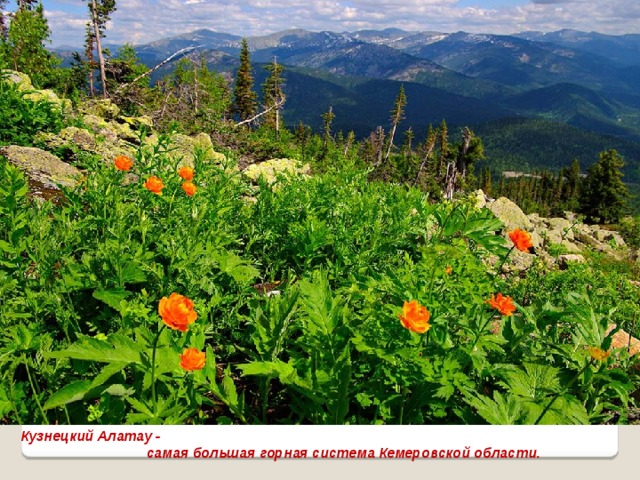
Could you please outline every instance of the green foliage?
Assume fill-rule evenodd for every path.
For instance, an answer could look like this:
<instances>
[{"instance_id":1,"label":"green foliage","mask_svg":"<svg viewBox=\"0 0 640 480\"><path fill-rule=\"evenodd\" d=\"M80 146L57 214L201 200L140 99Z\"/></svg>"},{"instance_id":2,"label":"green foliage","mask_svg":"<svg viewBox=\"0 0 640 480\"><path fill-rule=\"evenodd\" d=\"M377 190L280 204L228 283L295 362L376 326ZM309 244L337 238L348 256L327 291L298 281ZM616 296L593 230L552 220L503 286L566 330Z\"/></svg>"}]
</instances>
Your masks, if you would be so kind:
<instances>
[{"instance_id":1,"label":"green foliage","mask_svg":"<svg viewBox=\"0 0 640 480\"><path fill-rule=\"evenodd\" d=\"M581 210L589 220L601 223L615 223L626 213L628 192L622 180L623 175L621 169L624 165L624 161L616 150L609 150L600 153L598 162L590 167L582 189Z\"/></svg>"},{"instance_id":2,"label":"green foliage","mask_svg":"<svg viewBox=\"0 0 640 480\"><path fill-rule=\"evenodd\" d=\"M622 219L619 223L618 228L619 233L623 236L626 244L634 248L639 249L640 247L640 217L636 216L637 217L626 217Z\"/></svg>"},{"instance_id":3,"label":"green foliage","mask_svg":"<svg viewBox=\"0 0 640 480\"><path fill-rule=\"evenodd\" d=\"M11 144L27 146L32 145L34 135L39 132L51 132L56 133L65 126L64 116L59 106L45 99L35 100L25 98L30 92L26 90L20 90L17 84L10 81L5 81L0 73L0 103L4 106L0 111L0 123L2 127L0 131L0 145L6 145Z\"/></svg>"},{"instance_id":4,"label":"green foliage","mask_svg":"<svg viewBox=\"0 0 640 480\"><path fill-rule=\"evenodd\" d=\"M198 63L186 58L180 60L172 74L157 84L154 90L155 97L151 107L154 119L159 128L166 129L171 125L179 124L181 129L187 134L212 131L220 129L231 107L231 94L224 78L219 74L209 71L203 56Z\"/></svg>"},{"instance_id":5,"label":"green foliage","mask_svg":"<svg viewBox=\"0 0 640 480\"><path fill-rule=\"evenodd\" d=\"M35 6L23 3L12 16L8 26L6 39L0 37L0 67L3 63L10 68L28 74L36 88L45 88L52 85L55 75L54 71L59 62L57 58L45 48L49 41L50 31L44 12L42 2Z\"/></svg>"},{"instance_id":6,"label":"green foliage","mask_svg":"<svg viewBox=\"0 0 640 480\"><path fill-rule=\"evenodd\" d=\"M150 94L148 77L142 75L147 72L147 68L140 60L131 44L126 44L118 50L116 57L109 58L105 65L105 73L107 81L107 89L111 93L110 97L120 108L124 115L137 115L141 109L141 106L148 102L147 98Z\"/></svg>"}]
</instances>

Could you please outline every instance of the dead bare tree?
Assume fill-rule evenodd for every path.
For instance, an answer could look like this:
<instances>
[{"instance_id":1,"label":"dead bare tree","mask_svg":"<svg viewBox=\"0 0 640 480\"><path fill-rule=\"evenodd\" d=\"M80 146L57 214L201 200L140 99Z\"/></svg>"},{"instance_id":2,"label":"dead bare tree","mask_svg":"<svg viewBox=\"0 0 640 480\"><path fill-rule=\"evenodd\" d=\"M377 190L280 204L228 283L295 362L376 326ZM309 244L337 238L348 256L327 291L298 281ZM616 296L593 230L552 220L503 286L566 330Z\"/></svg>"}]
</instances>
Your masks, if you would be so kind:
<instances>
[{"instance_id":1,"label":"dead bare tree","mask_svg":"<svg viewBox=\"0 0 640 480\"><path fill-rule=\"evenodd\" d=\"M193 50L202 47L200 46L191 46L182 49L176 52L155 66L144 73L138 76L129 82L121 85L116 89L115 93L118 93L134 84L138 81L147 76L151 75L152 73L168 63L178 56L182 54Z\"/></svg>"},{"instance_id":2,"label":"dead bare tree","mask_svg":"<svg viewBox=\"0 0 640 480\"><path fill-rule=\"evenodd\" d=\"M242 121L235 124L235 128L252 122L256 120L262 116L268 113L274 109L279 109L284 103L286 99L282 98L276 103L252 117Z\"/></svg>"}]
</instances>

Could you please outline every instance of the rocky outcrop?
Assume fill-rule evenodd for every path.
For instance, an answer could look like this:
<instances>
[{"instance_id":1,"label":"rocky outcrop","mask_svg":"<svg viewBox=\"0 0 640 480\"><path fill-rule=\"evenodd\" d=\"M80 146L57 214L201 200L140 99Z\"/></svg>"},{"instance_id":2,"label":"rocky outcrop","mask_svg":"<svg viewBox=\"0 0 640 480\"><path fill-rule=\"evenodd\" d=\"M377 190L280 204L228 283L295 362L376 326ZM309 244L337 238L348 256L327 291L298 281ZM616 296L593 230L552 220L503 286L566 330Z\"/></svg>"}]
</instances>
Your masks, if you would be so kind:
<instances>
[{"instance_id":1,"label":"rocky outcrop","mask_svg":"<svg viewBox=\"0 0 640 480\"><path fill-rule=\"evenodd\" d=\"M59 190L60 185L71 188L78 184L82 177L81 171L71 165L62 161L52 154L46 151L32 147L10 146L0 147L0 155L4 156L10 163L24 171L32 185L37 185L38 187L53 190Z\"/></svg>"},{"instance_id":2,"label":"rocky outcrop","mask_svg":"<svg viewBox=\"0 0 640 480\"><path fill-rule=\"evenodd\" d=\"M525 215L521 208L509 199L502 197L494 200L486 197L480 189L471 195L471 199L479 209L483 206L493 212L496 217L504 223L503 235L508 239L508 232L518 228L528 231L531 235L533 244L536 250L536 255L548 263L558 264L562 268L566 268L572 262L580 261L581 254L587 247L619 259L623 259L628 253L623 237L619 233L596 225L589 225L582 223L576 215L570 212L565 212L565 216L561 218L545 218L536 213ZM511 264L502 268L512 271L520 271L529 267L532 262L532 256L518 251L513 251Z\"/></svg>"},{"instance_id":3,"label":"rocky outcrop","mask_svg":"<svg viewBox=\"0 0 640 480\"><path fill-rule=\"evenodd\" d=\"M166 149L162 147L160 151L165 153L171 161L175 163L179 166L187 165L193 167L198 156L201 161L217 164L224 164L227 160L224 154L215 151L211 138L207 133L201 133L194 136L189 136L182 134L176 134L172 135ZM144 147L148 150L158 148L160 140L158 136L154 134L146 138L143 143Z\"/></svg>"},{"instance_id":4,"label":"rocky outcrop","mask_svg":"<svg viewBox=\"0 0 640 480\"><path fill-rule=\"evenodd\" d=\"M506 230L510 231L519 228L524 230L531 231L533 226L530 220L520 207L506 197L501 197L486 204L486 208L493 212L495 216L503 222Z\"/></svg>"},{"instance_id":5,"label":"rocky outcrop","mask_svg":"<svg viewBox=\"0 0 640 480\"><path fill-rule=\"evenodd\" d=\"M48 150L57 152L65 159L69 161L74 162L78 160L78 156L83 152L97 155L105 159L110 160L119 155L134 156L135 152L134 146L130 143L116 137L112 138L105 137L97 134L88 129L76 127L65 127L57 134L43 132L36 135L35 140L38 144L45 145Z\"/></svg>"}]
</instances>

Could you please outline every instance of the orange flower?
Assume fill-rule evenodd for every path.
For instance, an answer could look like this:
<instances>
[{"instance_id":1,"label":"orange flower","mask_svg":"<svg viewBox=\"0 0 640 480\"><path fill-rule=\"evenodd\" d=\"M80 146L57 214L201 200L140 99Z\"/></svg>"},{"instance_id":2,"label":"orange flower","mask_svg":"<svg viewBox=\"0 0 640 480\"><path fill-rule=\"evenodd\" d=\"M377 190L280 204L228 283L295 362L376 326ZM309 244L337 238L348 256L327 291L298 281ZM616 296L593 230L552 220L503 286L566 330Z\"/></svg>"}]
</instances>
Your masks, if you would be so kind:
<instances>
[{"instance_id":1,"label":"orange flower","mask_svg":"<svg viewBox=\"0 0 640 480\"><path fill-rule=\"evenodd\" d=\"M181 368L187 371L199 370L205 367L205 353L200 351L195 348L189 348L185 349L182 355L180 355L180 364Z\"/></svg>"},{"instance_id":2,"label":"orange flower","mask_svg":"<svg viewBox=\"0 0 640 480\"><path fill-rule=\"evenodd\" d=\"M417 333L424 333L428 331L431 325L429 324L430 312L423 306L419 304L415 299L410 302L405 301L402 310L402 314L398 316L403 326L408 329Z\"/></svg>"},{"instance_id":3,"label":"orange flower","mask_svg":"<svg viewBox=\"0 0 640 480\"><path fill-rule=\"evenodd\" d=\"M499 311L503 315L507 316L511 316L516 309L516 308L511 297L507 296L503 296L500 292L496 295L494 295L486 302L493 308Z\"/></svg>"},{"instance_id":4,"label":"orange flower","mask_svg":"<svg viewBox=\"0 0 640 480\"><path fill-rule=\"evenodd\" d=\"M153 176L148 178L144 184L144 187L153 193L160 195L162 195L162 190L165 186L160 178Z\"/></svg>"},{"instance_id":5,"label":"orange flower","mask_svg":"<svg viewBox=\"0 0 640 480\"><path fill-rule=\"evenodd\" d=\"M184 296L174 292L168 298L164 297L160 300L158 310L159 314L166 325L172 329L186 332L189 325L193 323L197 318L197 313L193 310L194 305L193 301Z\"/></svg>"},{"instance_id":6,"label":"orange flower","mask_svg":"<svg viewBox=\"0 0 640 480\"><path fill-rule=\"evenodd\" d=\"M192 196L196 193L197 189L196 185L194 184L190 181L185 181L182 185L182 189L183 189L187 196L191 197Z\"/></svg>"},{"instance_id":7,"label":"orange flower","mask_svg":"<svg viewBox=\"0 0 640 480\"><path fill-rule=\"evenodd\" d=\"M608 358L610 354L610 350L605 351L599 348L595 347L590 347L588 348L590 356L595 360L599 361L603 361L607 358Z\"/></svg>"},{"instance_id":8,"label":"orange flower","mask_svg":"<svg viewBox=\"0 0 640 480\"><path fill-rule=\"evenodd\" d=\"M120 155L115 158L114 162L115 166L118 170L125 171L129 171L133 165L133 160L127 156L123 155Z\"/></svg>"},{"instance_id":9,"label":"orange flower","mask_svg":"<svg viewBox=\"0 0 640 480\"><path fill-rule=\"evenodd\" d=\"M453 268L449 265L447 265L445 269L445 273L448 275L451 275L453 272Z\"/></svg>"},{"instance_id":10,"label":"orange flower","mask_svg":"<svg viewBox=\"0 0 640 480\"><path fill-rule=\"evenodd\" d=\"M521 251L525 252L529 252L529 250L533 245L530 234L522 229L516 229L510 232L509 231L509 236L513 243L515 247Z\"/></svg>"},{"instance_id":11,"label":"orange flower","mask_svg":"<svg viewBox=\"0 0 640 480\"><path fill-rule=\"evenodd\" d=\"M183 179L189 181L193 179L194 177L194 169L188 166L182 166L178 171L178 175Z\"/></svg>"}]
</instances>

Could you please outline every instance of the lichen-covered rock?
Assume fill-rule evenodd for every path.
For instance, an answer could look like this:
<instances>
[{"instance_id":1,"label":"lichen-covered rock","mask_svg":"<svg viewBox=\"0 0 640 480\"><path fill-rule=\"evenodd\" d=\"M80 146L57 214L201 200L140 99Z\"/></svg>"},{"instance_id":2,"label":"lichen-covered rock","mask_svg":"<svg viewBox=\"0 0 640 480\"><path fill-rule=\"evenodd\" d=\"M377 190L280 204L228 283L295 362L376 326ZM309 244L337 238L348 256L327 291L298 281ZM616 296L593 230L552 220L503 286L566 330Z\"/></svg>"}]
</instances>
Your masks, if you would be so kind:
<instances>
[{"instance_id":1,"label":"lichen-covered rock","mask_svg":"<svg viewBox=\"0 0 640 480\"><path fill-rule=\"evenodd\" d=\"M581 248L573 242L565 239L559 244L565 249L567 253L572 254L578 254L582 252Z\"/></svg>"},{"instance_id":2,"label":"lichen-covered rock","mask_svg":"<svg viewBox=\"0 0 640 480\"><path fill-rule=\"evenodd\" d=\"M149 116L141 116L135 117L121 116L117 119L131 126L131 128L135 130L139 130L143 127L148 129L152 129L154 125L153 124L153 119Z\"/></svg>"},{"instance_id":3,"label":"lichen-covered rock","mask_svg":"<svg viewBox=\"0 0 640 480\"><path fill-rule=\"evenodd\" d=\"M92 99L94 100L87 101L78 106L77 110L80 115L91 115L99 117L106 120L115 120L120 113L120 108L109 99Z\"/></svg>"},{"instance_id":4,"label":"lichen-covered rock","mask_svg":"<svg viewBox=\"0 0 640 480\"><path fill-rule=\"evenodd\" d=\"M64 128L57 134L42 132L36 135L35 140L43 143L50 149L67 149L72 150L79 149L84 151L95 152L97 147L97 142L95 136L88 130L72 126Z\"/></svg>"},{"instance_id":5,"label":"lichen-covered rock","mask_svg":"<svg viewBox=\"0 0 640 480\"><path fill-rule=\"evenodd\" d=\"M27 91L34 90L30 77L26 74L17 71L5 69L1 71L3 80L14 83L17 85L19 91Z\"/></svg>"},{"instance_id":6,"label":"lichen-covered rock","mask_svg":"<svg viewBox=\"0 0 640 480\"><path fill-rule=\"evenodd\" d=\"M617 232L597 227L593 229L593 235L599 242L606 243L612 242L616 247L622 247L626 246L626 244L621 236L618 232Z\"/></svg>"},{"instance_id":7,"label":"lichen-covered rock","mask_svg":"<svg viewBox=\"0 0 640 480\"><path fill-rule=\"evenodd\" d=\"M310 170L310 166L294 159L281 158L279 159L273 159L248 166L243 172L245 176L254 181L262 177L268 184L272 184L277 180L279 176L289 177L296 176L307 176Z\"/></svg>"},{"instance_id":8,"label":"lichen-covered rock","mask_svg":"<svg viewBox=\"0 0 640 480\"><path fill-rule=\"evenodd\" d=\"M546 223L545 222L546 219L539 217L541 216L537 213L532 213L528 215L527 216L527 217L530 221L533 227L535 228L543 226L547 227Z\"/></svg>"},{"instance_id":9,"label":"lichen-covered rock","mask_svg":"<svg viewBox=\"0 0 640 480\"><path fill-rule=\"evenodd\" d=\"M52 154L46 151L33 147L11 146L0 147L0 154L7 158L8 161L23 171L24 171L28 178L43 185L47 188L56 189L60 186L73 187L78 184L82 177L82 173L76 168L62 161Z\"/></svg>"},{"instance_id":10,"label":"lichen-covered rock","mask_svg":"<svg viewBox=\"0 0 640 480\"><path fill-rule=\"evenodd\" d=\"M34 88L28 75L21 72L10 70L2 70L2 79L16 84L20 92L24 92L22 99L33 102L46 101L62 112L69 112L71 109L71 102L67 99L61 99L56 93L49 89L39 90Z\"/></svg>"},{"instance_id":11,"label":"lichen-covered rock","mask_svg":"<svg viewBox=\"0 0 640 480\"><path fill-rule=\"evenodd\" d=\"M548 221L550 231L556 234L565 239L572 240L574 239L574 232L573 228L574 224L567 219L559 218L550 218Z\"/></svg>"},{"instance_id":12,"label":"lichen-covered rock","mask_svg":"<svg viewBox=\"0 0 640 480\"><path fill-rule=\"evenodd\" d=\"M492 202L487 204L487 208L493 212L496 217L502 221L507 231L513 230L517 228L530 231L533 226L531 222L519 206L507 198L505 197L501 197Z\"/></svg>"},{"instance_id":13,"label":"lichen-covered rock","mask_svg":"<svg viewBox=\"0 0 640 480\"><path fill-rule=\"evenodd\" d=\"M87 114L82 117L85 124L94 132L112 141L119 139L125 140L133 142L137 142L138 138L138 134L132 129L130 124L126 123L119 123L115 121L108 121L101 117L91 114Z\"/></svg>"},{"instance_id":14,"label":"lichen-covered rock","mask_svg":"<svg viewBox=\"0 0 640 480\"><path fill-rule=\"evenodd\" d=\"M49 133L39 133L36 137L36 141L44 144L48 150L66 150L69 154L69 160L77 160L76 155L79 151L97 155L109 162L118 155L125 155L131 157L135 156L135 149L131 144L125 141L111 135L107 136L97 135L89 130L76 127L67 127L57 134Z\"/></svg>"},{"instance_id":15,"label":"lichen-covered rock","mask_svg":"<svg viewBox=\"0 0 640 480\"><path fill-rule=\"evenodd\" d=\"M214 150L213 144L210 136L203 132L193 136L189 136L182 134L176 134L172 135L166 151L164 152L170 160L180 166L186 165L194 167L196 155L204 162L210 162L216 164L222 164L226 162L226 157L221 153ZM152 149L158 145L160 140L158 136L154 134L147 137L143 143L148 150Z\"/></svg>"},{"instance_id":16,"label":"lichen-covered rock","mask_svg":"<svg viewBox=\"0 0 640 480\"><path fill-rule=\"evenodd\" d=\"M481 189L480 189L470 194L470 200L472 201L475 208L480 209L484 208L487 204L487 198L483 190Z\"/></svg>"},{"instance_id":17,"label":"lichen-covered rock","mask_svg":"<svg viewBox=\"0 0 640 480\"><path fill-rule=\"evenodd\" d=\"M585 259L582 255L578 254L565 254L559 256L557 260L558 265L560 269L566 269L570 263L584 263Z\"/></svg>"}]
</instances>

